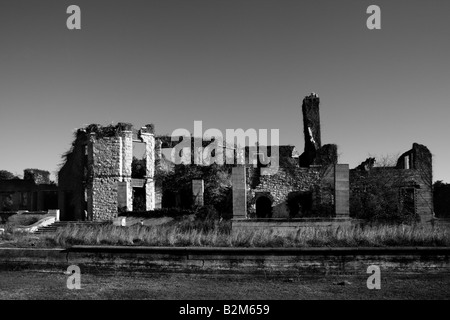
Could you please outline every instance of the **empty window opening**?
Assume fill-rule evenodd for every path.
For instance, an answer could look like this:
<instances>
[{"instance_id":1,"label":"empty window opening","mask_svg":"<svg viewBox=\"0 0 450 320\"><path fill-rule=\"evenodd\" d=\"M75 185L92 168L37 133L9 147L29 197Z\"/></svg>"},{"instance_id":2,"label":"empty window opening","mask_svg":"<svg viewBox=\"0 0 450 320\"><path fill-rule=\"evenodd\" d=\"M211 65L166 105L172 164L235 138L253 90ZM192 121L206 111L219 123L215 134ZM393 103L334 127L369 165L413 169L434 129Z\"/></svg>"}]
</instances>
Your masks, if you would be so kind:
<instances>
[{"instance_id":1,"label":"empty window opening","mask_svg":"<svg viewBox=\"0 0 450 320\"><path fill-rule=\"evenodd\" d=\"M400 210L402 214L407 215L411 215L415 214L415 189L413 188L401 188L400 191Z\"/></svg>"},{"instance_id":2,"label":"empty window opening","mask_svg":"<svg viewBox=\"0 0 450 320\"><path fill-rule=\"evenodd\" d=\"M144 179L146 176L147 167L146 166L146 144L142 142L133 142L133 150L132 171L132 178L139 179Z\"/></svg>"},{"instance_id":3,"label":"empty window opening","mask_svg":"<svg viewBox=\"0 0 450 320\"><path fill-rule=\"evenodd\" d=\"M409 156L405 156L404 159L404 168L406 169L410 169L410 167Z\"/></svg>"}]
</instances>

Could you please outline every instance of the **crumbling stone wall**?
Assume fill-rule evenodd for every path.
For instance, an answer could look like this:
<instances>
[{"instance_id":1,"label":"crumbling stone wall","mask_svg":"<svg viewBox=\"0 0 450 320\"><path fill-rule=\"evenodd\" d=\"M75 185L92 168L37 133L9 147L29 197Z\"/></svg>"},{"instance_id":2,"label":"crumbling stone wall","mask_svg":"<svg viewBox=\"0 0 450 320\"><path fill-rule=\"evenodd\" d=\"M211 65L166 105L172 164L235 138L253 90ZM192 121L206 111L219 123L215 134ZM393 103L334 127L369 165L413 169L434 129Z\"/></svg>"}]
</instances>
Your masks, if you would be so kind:
<instances>
[{"instance_id":1,"label":"crumbling stone wall","mask_svg":"<svg viewBox=\"0 0 450 320\"><path fill-rule=\"evenodd\" d=\"M390 167L379 167L373 166L377 163L375 158L369 158L354 169L350 170L350 195L353 203L366 196L366 192L371 192L369 188L377 183L381 185L375 188L381 189L385 188L386 192L380 190L379 194L381 194L384 200L395 209L392 215L402 211L402 192L409 191L414 199L413 207L410 213L412 217L416 216L422 222L429 221L433 216L432 170L432 157L430 151L425 146L414 143L412 149L406 152L399 157L396 166ZM359 212L352 212L353 217Z\"/></svg>"},{"instance_id":2,"label":"crumbling stone wall","mask_svg":"<svg viewBox=\"0 0 450 320\"><path fill-rule=\"evenodd\" d=\"M38 211L45 211L51 209L56 209L58 205L57 196L57 186L54 184L46 184L47 178L49 174L48 171L46 171L35 169L30 170L42 173L45 179L29 175L30 169L24 170L24 177L28 178L21 179L17 178L5 180L0 180L0 211L15 211L19 210Z\"/></svg>"},{"instance_id":3,"label":"crumbling stone wall","mask_svg":"<svg viewBox=\"0 0 450 320\"><path fill-rule=\"evenodd\" d=\"M311 92L310 96L306 96L303 100L302 105L304 139L304 152L299 157L299 166L307 168L313 165L318 165L325 166L338 163L337 146L334 144L327 144L322 146L321 138L320 119L320 99L317 94Z\"/></svg>"},{"instance_id":4,"label":"crumbling stone wall","mask_svg":"<svg viewBox=\"0 0 450 320\"><path fill-rule=\"evenodd\" d=\"M327 166L331 164L338 164L337 145L335 144L326 144L317 150L315 159L313 161L313 165L323 166Z\"/></svg>"},{"instance_id":5,"label":"crumbling stone wall","mask_svg":"<svg viewBox=\"0 0 450 320\"><path fill-rule=\"evenodd\" d=\"M88 186L88 211L93 221L110 220L118 216L118 184L122 177L122 141L120 137L105 137L98 139L92 134L89 148L88 157L89 165L92 169L92 185Z\"/></svg>"},{"instance_id":6,"label":"crumbling stone wall","mask_svg":"<svg viewBox=\"0 0 450 320\"><path fill-rule=\"evenodd\" d=\"M122 161L118 164L120 165L121 177L118 184L119 188L118 207L132 210L133 202L132 173L133 149L133 132L131 126L127 127L124 127L119 138L122 142L122 150L119 152L122 156Z\"/></svg>"},{"instance_id":7,"label":"crumbling stone wall","mask_svg":"<svg viewBox=\"0 0 450 320\"><path fill-rule=\"evenodd\" d=\"M317 94L311 92L310 96L306 96L303 100L302 106L303 122L303 126L305 141L309 143L307 144L317 150L322 146L321 141L320 118L320 114L319 109L320 99ZM305 150L309 147L305 146Z\"/></svg>"},{"instance_id":8,"label":"crumbling stone wall","mask_svg":"<svg viewBox=\"0 0 450 320\"><path fill-rule=\"evenodd\" d=\"M400 156L396 167L400 175L404 177L403 185L415 186L415 204L416 214L420 216L421 221L429 221L433 216L433 193L432 154L426 146L417 143L413 143L412 149ZM406 165L408 161L410 165Z\"/></svg>"},{"instance_id":9,"label":"crumbling stone wall","mask_svg":"<svg viewBox=\"0 0 450 320\"><path fill-rule=\"evenodd\" d=\"M118 216L119 209L129 211L133 210L133 185L140 185L140 183L133 183L132 174L133 144L133 129L130 124L120 123L115 126L102 127L98 125L90 125L83 129L78 130L76 139L59 174L62 195L60 203L62 220L92 220L96 221L111 220ZM138 131L139 140L146 143L146 156L147 164L144 184L146 195L146 210L153 210L155 206L155 193L154 180L155 142L152 124L147 126ZM84 217L84 210L88 212Z\"/></svg>"},{"instance_id":10,"label":"crumbling stone wall","mask_svg":"<svg viewBox=\"0 0 450 320\"><path fill-rule=\"evenodd\" d=\"M316 205L317 211L322 212L325 216L334 215L335 211L335 193L336 185L335 174L336 168L334 164L321 166L323 167L318 167L320 172L320 178L321 176L319 187L317 188Z\"/></svg>"},{"instance_id":11,"label":"crumbling stone wall","mask_svg":"<svg viewBox=\"0 0 450 320\"><path fill-rule=\"evenodd\" d=\"M336 144L327 144L322 146L319 109L320 99L317 94L313 93L304 98L302 102L303 128L305 145L303 153L296 159L294 155L294 148L290 146L279 146L279 168L276 174L261 176L260 171L261 166L258 162L258 168L248 168L250 173L247 182L249 189L249 204L250 214L254 214L256 210L256 203L259 197L267 197L272 202L272 217L276 218L287 217L293 217L291 210L295 210L296 206L295 202L303 201L306 197L311 197L311 211L313 215L334 216L336 207L336 167L338 160ZM348 194L348 185L346 190Z\"/></svg>"},{"instance_id":12,"label":"crumbling stone wall","mask_svg":"<svg viewBox=\"0 0 450 320\"><path fill-rule=\"evenodd\" d=\"M252 180L252 175L257 174L257 168L249 168L248 173L249 205L250 212L254 215L256 210L255 204L259 194L266 195L270 195L273 211L272 218L288 218L290 214L287 201L290 194L296 192L310 192L312 196L312 205L313 210L327 205L334 206L334 177L331 177L334 169L330 168L324 169L320 167L310 168L286 168L280 167L275 175L264 175L259 177L259 183L252 188L251 182Z\"/></svg>"},{"instance_id":13,"label":"crumbling stone wall","mask_svg":"<svg viewBox=\"0 0 450 320\"><path fill-rule=\"evenodd\" d=\"M146 143L146 166L147 164L146 173L147 171L145 187L146 193L146 210L153 210L156 204L155 179L154 180L155 172L155 161L156 159L155 154L156 144L153 129L154 131L153 125L148 125L140 130L140 136L142 141Z\"/></svg>"}]
</instances>

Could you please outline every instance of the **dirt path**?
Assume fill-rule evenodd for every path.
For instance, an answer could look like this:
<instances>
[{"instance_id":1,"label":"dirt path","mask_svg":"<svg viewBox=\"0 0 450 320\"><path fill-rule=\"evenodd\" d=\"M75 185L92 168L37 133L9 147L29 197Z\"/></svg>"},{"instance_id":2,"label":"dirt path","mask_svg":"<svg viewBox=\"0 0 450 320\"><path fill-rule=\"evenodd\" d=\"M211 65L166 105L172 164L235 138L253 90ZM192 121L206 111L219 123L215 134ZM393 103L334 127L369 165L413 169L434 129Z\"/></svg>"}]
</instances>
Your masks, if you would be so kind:
<instances>
[{"instance_id":1,"label":"dirt path","mask_svg":"<svg viewBox=\"0 0 450 320\"><path fill-rule=\"evenodd\" d=\"M199 300L234 299L238 300L249 299L281 300L302 299L448 299L450 295L450 278L449 274L431 275L424 274L410 275L382 275L380 290L368 290L366 282L367 276L337 276L284 279L246 278L232 276L210 277L178 275L103 275L81 274L81 290L68 290L67 285L67 280L69 276L64 274L63 270L59 273L16 271L0 272L0 299L141 299L172 300L188 299Z\"/></svg>"}]
</instances>

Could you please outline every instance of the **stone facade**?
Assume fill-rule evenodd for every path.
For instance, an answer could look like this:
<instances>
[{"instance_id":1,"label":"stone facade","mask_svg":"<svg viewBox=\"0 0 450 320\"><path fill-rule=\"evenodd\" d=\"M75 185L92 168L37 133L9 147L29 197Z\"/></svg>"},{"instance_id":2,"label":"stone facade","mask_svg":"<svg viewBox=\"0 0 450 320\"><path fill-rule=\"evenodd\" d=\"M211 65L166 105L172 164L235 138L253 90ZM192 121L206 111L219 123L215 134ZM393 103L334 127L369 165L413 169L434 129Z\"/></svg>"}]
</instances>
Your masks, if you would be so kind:
<instances>
[{"instance_id":1,"label":"stone facade","mask_svg":"<svg viewBox=\"0 0 450 320\"><path fill-rule=\"evenodd\" d=\"M300 168L295 168L293 173L284 168L279 168L277 174L271 175L264 175L260 176L260 183L254 188L250 188L250 182L248 185L250 197L250 212L257 214L256 213L256 202L260 196L268 196L272 203L273 210L272 215L274 218L289 217L289 210L286 202L290 193L296 192L311 192L316 197L317 188L320 188L320 173L318 169ZM251 167L248 172L252 171Z\"/></svg>"},{"instance_id":2,"label":"stone facade","mask_svg":"<svg viewBox=\"0 0 450 320\"><path fill-rule=\"evenodd\" d=\"M130 130L124 130L119 138L121 141L121 149L118 153L121 155L122 159L119 164L119 172L121 172L121 179L119 179L119 188L118 201L119 199L118 208L132 208L133 204L132 170L133 150L133 132Z\"/></svg>"},{"instance_id":3,"label":"stone facade","mask_svg":"<svg viewBox=\"0 0 450 320\"><path fill-rule=\"evenodd\" d=\"M336 195L340 199L339 216L348 217L348 212L345 208L348 204L348 182L347 178L347 185L340 183L336 178L336 172L343 173L348 172L348 165L337 165L337 146L333 144L322 145L319 109L320 99L317 94L313 93L304 98L302 104L303 123L305 146L303 154L299 156L292 146L278 146L279 152L279 167L271 175L261 175L261 164L256 168L249 164L247 170L248 210L248 218L304 218L316 216L327 217L334 217L336 213Z\"/></svg>"},{"instance_id":4,"label":"stone facade","mask_svg":"<svg viewBox=\"0 0 450 320\"><path fill-rule=\"evenodd\" d=\"M131 124L120 123L115 126L102 127L98 125L91 125L78 131L71 151L67 154L66 161L59 174L61 220L85 220L100 221L111 220L117 217L119 210L133 211L133 187L145 188L146 210L153 210L155 206L155 185L154 181L155 161L155 142L152 125L141 128L135 136ZM135 140L146 144L145 154L146 160L146 175L144 180L132 178L133 145Z\"/></svg>"},{"instance_id":5,"label":"stone facade","mask_svg":"<svg viewBox=\"0 0 450 320\"><path fill-rule=\"evenodd\" d=\"M309 168L293 167L286 168L280 167L275 175L259 176L256 186L252 186L252 181L257 170L251 167L247 168L248 211L250 217L258 217L257 202L260 197L266 197L270 200L272 209L272 218L302 218L318 216L325 217L348 217L349 195L348 165L335 165L331 164L325 167L319 166ZM344 174L344 179L339 178L339 173ZM300 208L296 208L299 204Z\"/></svg>"},{"instance_id":6,"label":"stone facade","mask_svg":"<svg viewBox=\"0 0 450 320\"><path fill-rule=\"evenodd\" d=\"M232 184L233 188L232 192L233 200L233 216L236 218L246 218L247 214L247 199L246 168L243 166L238 166L233 168L232 169Z\"/></svg>"},{"instance_id":7,"label":"stone facade","mask_svg":"<svg viewBox=\"0 0 450 320\"><path fill-rule=\"evenodd\" d=\"M155 173L155 151L156 147L155 140L153 132L153 126L149 125L141 129L140 134L141 139L146 145L146 181L145 185L146 199L146 210L154 210L156 202L155 189L155 183L154 179Z\"/></svg>"},{"instance_id":8,"label":"stone facade","mask_svg":"<svg viewBox=\"0 0 450 320\"><path fill-rule=\"evenodd\" d=\"M355 170L350 171L347 164L338 164L337 147L334 143L322 145L319 108L320 99L316 93L303 98L302 107L305 148L301 155L291 146L269 146L265 155L271 157L278 155L278 161L272 162L273 166L257 161L253 163L253 158L246 164L234 167L230 176L233 187L233 213L235 219L262 218L332 218L344 220L349 218L349 199L364 182L366 172L372 168L374 159L369 159ZM97 125L91 125L79 130L71 150L66 157L66 162L59 174L59 204L62 220L110 220L115 218L120 210L133 211L133 201L138 199L134 205L143 208L143 198L145 198L145 210L151 210L162 207L165 199L161 181L156 182L155 171L173 171L174 165L165 154L166 149L172 150L178 142L159 140L155 141L153 125L148 125L135 131L130 124L120 123L115 126L102 127ZM432 216L432 178L431 153L423 146L414 144L412 149L401 156L396 166L391 168L398 179L389 186L414 199L414 210L422 220ZM140 176L133 175L133 142L145 143L145 172L140 171ZM194 194L199 194L199 186L192 183ZM259 155L265 146L256 145L256 151ZM246 156L250 159L250 147L245 147ZM267 175L260 173L265 169L272 173ZM397 199L404 204L405 195ZM191 201L193 195L189 192L187 196ZM135 188L141 188L138 196ZM180 205L180 201L168 200ZM210 142L202 141L204 147ZM191 145L195 145L195 140L191 140ZM201 205L201 198L196 204ZM182 195L177 194L177 200Z\"/></svg>"},{"instance_id":9,"label":"stone facade","mask_svg":"<svg viewBox=\"0 0 450 320\"><path fill-rule=\"evenodd\" d=\"M118 209L118 183L122 181L122 172L123 148L122 137L106 137L99 139L92 133L88 151L88 164L90 168L92 176L92 186L88 186L88 202L87 204L88 220L98 221L105 220L109 220L117 217Z\"/></svg>"}]
</instances>

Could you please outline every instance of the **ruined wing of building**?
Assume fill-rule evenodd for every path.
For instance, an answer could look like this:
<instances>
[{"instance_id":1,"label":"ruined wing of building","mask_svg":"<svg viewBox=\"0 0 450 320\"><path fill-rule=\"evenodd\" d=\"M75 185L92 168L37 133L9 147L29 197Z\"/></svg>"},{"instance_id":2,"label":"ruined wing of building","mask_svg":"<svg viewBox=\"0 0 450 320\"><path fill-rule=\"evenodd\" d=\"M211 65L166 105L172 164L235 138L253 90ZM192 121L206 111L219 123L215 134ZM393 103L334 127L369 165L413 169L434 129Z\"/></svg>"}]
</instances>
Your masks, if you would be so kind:
<instances>
[{"instance_id":1,"label":"ruined wing of building","mask_svg":"<svg viewBox=\"0 0 450 320\"><path fill-rule=\"evenodd\" d=\"M47 171L35 169L24 169L24 178L22 179L17 178L5 180L0 180L0 211L45 211L57 208L58 204L57 197L57 186L50 181L50 173Z\"/></svg>"},{"instance_id":2,"label":"ruined wing of building","mask_svg":"<svg viewBox=\"0 0 450 320\"><path fill-rule=\"evenodd\" d=\"M153 125L148 125L137 130L126 122L110 126L90 125L78 130L71 150L67 153L65 163L59 173L59 206L62 220L110 220L116 218L120 209L133 211L133 195L139 191L143 195L145 211L160 208L163 201L162 186L158 184L155 178L155 171L162 169L170 171L176 166L168 160L169 156L164 156L176 144L167 137L156 138ZM233 185L233 217L240 219L267 219L319 217L350 218L350 195L364 183L363 177L371 168L370 161L362 167L349 170L348 164L339 164L336 144L322 144L320 121L320 97L313 92L302 100L304 150L301 155L291 146L278 146L279 159L276 173L271 175L261 175L261 168L268 166L259 163L255 167L252 160L241 167L235 167L240 173L229 171L229 178ZM411 206L422 221L432 217L432 193L431 184L432 178L431 155L427 148L415 143L412 149L401 156L396 166L388 169L408 179L397 180L388 187L398 191L398 206ZM145 144L145 174L138 178L132 176L133 143ZM198 190L204 190L203 183L193 183ZM268 146L267 151L270 156L272 146ZM261 153L258 146L255 153ZM247 157L251 157L247 148Z\"/></svg>"}]
</instances>

